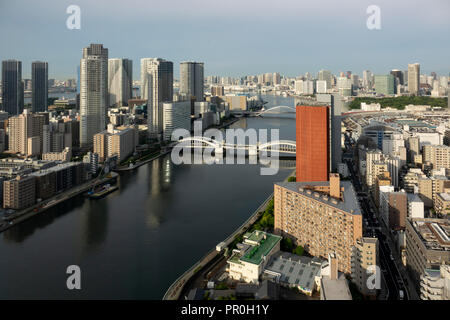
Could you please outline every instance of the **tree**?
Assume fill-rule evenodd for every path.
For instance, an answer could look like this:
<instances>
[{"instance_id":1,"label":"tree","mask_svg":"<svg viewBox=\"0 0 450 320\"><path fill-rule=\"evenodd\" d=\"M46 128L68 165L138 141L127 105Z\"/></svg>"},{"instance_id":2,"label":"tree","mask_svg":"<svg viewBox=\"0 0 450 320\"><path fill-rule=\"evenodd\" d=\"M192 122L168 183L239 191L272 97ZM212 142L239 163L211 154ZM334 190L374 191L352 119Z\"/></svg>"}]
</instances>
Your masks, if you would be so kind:
<instances>
[{"instance_id":1,"label":"tree","mask_svg":"<svg viewBox=\"0 0 450 320\"><path fill-rule=\"evenodd\" d=\"M304 248L300 246L297 246L293 251L293 253L297 255L302 256L304 251Z\"/></svg>"}]
</instances>

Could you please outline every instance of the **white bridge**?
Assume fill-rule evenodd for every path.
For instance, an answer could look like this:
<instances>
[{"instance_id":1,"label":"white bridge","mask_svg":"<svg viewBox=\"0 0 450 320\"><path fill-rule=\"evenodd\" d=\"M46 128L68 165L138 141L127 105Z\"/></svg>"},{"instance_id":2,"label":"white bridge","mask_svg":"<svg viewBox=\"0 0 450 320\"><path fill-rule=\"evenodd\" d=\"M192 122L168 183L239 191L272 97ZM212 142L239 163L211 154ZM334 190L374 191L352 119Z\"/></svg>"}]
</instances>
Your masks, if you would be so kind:
<instances>
[{"instance_id":1,"label":"white bridge","mask_svg":"<svg viewBox=\"0 0 450 320\"><path fill-rule=\"evenodd\" d=\"M264 110L258 111L253 113L253 115L258 116L262 116L266 114L291 114L296 112L296 110L294 107L284 106L277 106Z\"/></svg>"},{"instance_id":2,"label":"white bridge","mask_svg":"<svg viewBox=\"0 0 450 320\"><path fill-rule=\"evenodd\" d=\"M189 137L179 140L175 147L189 148L198 149L210 148L214 149L216 154L225 152L223 150L244 150L248 152L248 155L256 155L262 152L275 152L289 154L296 154L296 142L289 140L280 140L272 141L265 143L258 143L257 145L239 144L232 144L226 143L222 141L218 141L207 137L199 136L192 136L194 137Z\"/></svg>"}]
</instances>

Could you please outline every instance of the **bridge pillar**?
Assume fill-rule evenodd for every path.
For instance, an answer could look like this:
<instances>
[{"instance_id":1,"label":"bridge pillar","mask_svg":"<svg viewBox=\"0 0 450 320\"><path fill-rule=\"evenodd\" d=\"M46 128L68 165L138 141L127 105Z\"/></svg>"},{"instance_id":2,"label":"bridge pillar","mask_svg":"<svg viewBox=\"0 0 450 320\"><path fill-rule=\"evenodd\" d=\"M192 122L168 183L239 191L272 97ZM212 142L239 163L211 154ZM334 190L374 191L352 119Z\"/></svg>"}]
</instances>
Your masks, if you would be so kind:
<instances>
[{"instance_id":1,"label":"bridge pillar","mask_svg":"<svg viewBox=\"0 0 450 320\"><path fill-rule=\"evenodd\" d=\"M249 146L248 153L249 156L256 155L258 154L258 150L257 146Z\"/></svg>"},{"instance_id":2,"label":"bridge pillar","mask_svg":"<svg viewBox=\"0 0 450 320\"><path fill-rule=\"evenodd\" d=\"M215 154L223 154L223 147L216 147L215 150Z\"/></svg>"}]
</instances>

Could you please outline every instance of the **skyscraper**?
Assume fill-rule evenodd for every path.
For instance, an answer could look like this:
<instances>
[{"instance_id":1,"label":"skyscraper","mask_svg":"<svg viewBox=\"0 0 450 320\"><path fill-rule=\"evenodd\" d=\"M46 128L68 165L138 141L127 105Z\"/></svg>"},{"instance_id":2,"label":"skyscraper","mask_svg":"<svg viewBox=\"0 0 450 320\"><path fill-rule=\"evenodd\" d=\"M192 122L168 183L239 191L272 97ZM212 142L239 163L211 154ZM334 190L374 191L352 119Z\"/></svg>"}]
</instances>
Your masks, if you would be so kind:
<instances>
[{"instance_id":1,"label":"skyscraper","mask_svg":"<svg viewBox=\"0 0 450 320\"><path fill-rule=\"evenodd\" d=\"M22 79L22 66L21 61L15 60L6 60L2 62L2 99L3 111L9 112L9 115L17 115L22 113L24 105L24 91Z\"/></svg>"},{"instance_id":2,"label":"skyscraper","mask_svg":"<svg viewBox=\"0 0 450 320\"><path fill-rule=\"evenodd\" d=\"M368 70L364 70L363 73L363 85L364 89L371 89L372 85L371 80L372 75L370 71Z\"/></svg>"},{"instance_id":3,"label":"skyscraper","mask_svg":"<svg viewBox=\"0 0 450 320\"><path fill-rule=\"evenodd\" d=\"M173 62L158 58L143 58L141 61L141 99L144 99L148 100L147 107L148 124L149 136L152 138L159 138L163 130L163 111L162 102L173 101Z\"/></svg>"},{"instance_id":4,"label":"skyscraper","mask_svg":"<svg viewBox=\"0 0 450 320\"><path fill-rule=\"evenodd\" d=\"M194 97L196 101L203 101L204 89L204 63L200 62L180 62L180 94L185 95L189 98Z\"/></svg>"},{"instance_id":5,"label":"skyscraper","mask_svg":"<svg viewBox=\"0 0 450 320\"><path fill-rule=\"evenodd\" d=\"M330 106L307 106L297 105L296 110L296 178L297 182L325 181L329 181L330 159Z\"/></svg>"},{"instance_id":6,"label":"skyscraper","mask_svg":"<svg viewBox=\"0 0 450 320\"><path fill-rule=\"evenodd\" d=\"M93 136L97 133L103 131L106 127L106 115L108 103L108 49L104 48L102 44L91 44L89 47L83 48L83 57L80 62L80 127L80 143L81 147L89 147L93 145Z\"/></svg>"},{"instance_id":7,"label":"skyscraper","mask_svg":"<svg viewBox=\"0 0 450 320\"><path fill-rule=\"evenodd\" d=\"M420 77L420 65L419 63L416 63L412 64L408 64L408 89L409 93L414 95L418 95L419 91Z\"/></svg>"},{"instance_id":8,"label":"skyscraper","mask_svg":"<svg viewBox=\"0 0 450 320\"><path fill-rule=\"evenodd\" d=\"M375 90L377 94L389 95L393 95L395 93L394 90L395 85L394 76L391 74L387 75L375 75Z\"/></svg>"},{"instance_id":9,"label":"skyscraper","mask_svg":"<svg viewBox=\"0 0 450 320\"><path fill-rule=\"evenodd\" d=\"M318 74L318 80L322 80L326 81L326 83L327 89L331 89L332 85L332 76L330 71L328 70L320 70Z\"/></svg>"},{"instance_id":10,"label":"skyscraper","mask_svg":"<svg viewBox=\"0 0 450 320\"><path fill-rule=\"evenodd\" d=\"M47 112L48 94L48 62L34 61L32 64L32 112Z\"/></svg>"},{"instance_id":11,"label":"skyscraper","mask_svg":"<svg viewBox=\"0 0 450 320\"><path fill-rule=\"evenodd\" d=\"M120 106L127 105L129 100L132 96L132 61L128 59L121 59L115 58L108 60L108 82L109 102L109 106Z\"/></svg>"}]
</instances>

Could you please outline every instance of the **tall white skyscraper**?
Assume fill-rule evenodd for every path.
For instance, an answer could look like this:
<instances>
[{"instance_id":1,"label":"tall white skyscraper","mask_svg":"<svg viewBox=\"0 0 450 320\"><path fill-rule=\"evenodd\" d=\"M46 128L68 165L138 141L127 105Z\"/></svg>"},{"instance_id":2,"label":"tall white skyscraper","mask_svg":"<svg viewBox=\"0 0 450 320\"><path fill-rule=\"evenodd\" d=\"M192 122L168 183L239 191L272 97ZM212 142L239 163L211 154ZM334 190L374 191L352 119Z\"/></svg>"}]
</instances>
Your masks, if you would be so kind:
<instances>
[{"instance_id":1,"label":"tall white skyscraper","mask_svg":"<svg viewBox=\"0 0 450 320\"><path fill-rule=\"evenodd\" d=\"M121 59L115 58L108 60L108 82L109 102L109 106L120 106L127 105L128 101L132 96L132 61L128 59Z\"/></svg>"},{"instance_id":2,"label":"tall white skyscraper","mask_svg":"<svg viewBox=\"0 0 450 320\"><path fill-rule=\"evenodd\" d=\"M160 138L163 130L163 111L162 102L173 101L173 63L160 58L143 58L141 61L141 98L148 100L147 108L148 124L149 136L152 138Z\"/></svg>"},{"instance_id":3,"label":"tall white skyscraper","mask_svg":"<svg viewBox=\"0 0 450 320\"><path fill-rule=\"evenodd\" d=\"M108 49L104 48L102 44L91 44L89 47L83 48L83 57L80 62L80 143L81 147L89 147L93 145L93 136L106 129L106 117L108 102Z\"/></svg>"},{"instance_id":4,"label":"tall white skyscraper","mask_svg":"<svg viewBox=\"0 0 450 320\"><path fill-rule=\"evenodd\" d=\"M203 101L204 91L204 63L200 62L180 62L180 94L185 95L189 98L194 96L196 101Z\"/></svg>"},{"instance_id":5,"label":"tall white skyscraper","mask_svg":"<svg viewBox=\"0 0 450 320\"><path fill-rule=\"evenodd\" d=\"M419 87L420 81L419 82L420 76L420 65L419 63L415 63L413 64L408 64L408 89L409 93L414 95L418 95L419 91Z\"/></svg>"}]
</instances>

